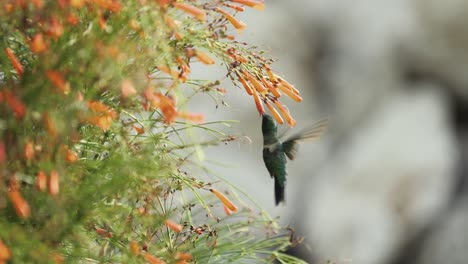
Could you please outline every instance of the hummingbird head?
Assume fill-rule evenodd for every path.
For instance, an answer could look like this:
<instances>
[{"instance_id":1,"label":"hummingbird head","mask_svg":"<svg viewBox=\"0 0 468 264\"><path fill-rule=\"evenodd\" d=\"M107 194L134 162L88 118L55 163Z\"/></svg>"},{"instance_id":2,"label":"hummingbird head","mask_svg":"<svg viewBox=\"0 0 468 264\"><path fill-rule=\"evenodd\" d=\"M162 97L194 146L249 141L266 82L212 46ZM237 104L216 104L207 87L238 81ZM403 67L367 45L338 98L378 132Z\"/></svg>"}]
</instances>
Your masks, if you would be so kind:
<instances>
[{"instance_id":1,"label":"hummingbird head","mask_svg":"<svg viewBox=\"0 0 468 264\"><path fill-rule=\"evenodd\" d=\"M269 138L273 139L274 138L276 137L277 129L277 124L273 117L267 114L263 114L262 117L262 131L264 138L264 139Z\"/></svg>"}]
</instances>

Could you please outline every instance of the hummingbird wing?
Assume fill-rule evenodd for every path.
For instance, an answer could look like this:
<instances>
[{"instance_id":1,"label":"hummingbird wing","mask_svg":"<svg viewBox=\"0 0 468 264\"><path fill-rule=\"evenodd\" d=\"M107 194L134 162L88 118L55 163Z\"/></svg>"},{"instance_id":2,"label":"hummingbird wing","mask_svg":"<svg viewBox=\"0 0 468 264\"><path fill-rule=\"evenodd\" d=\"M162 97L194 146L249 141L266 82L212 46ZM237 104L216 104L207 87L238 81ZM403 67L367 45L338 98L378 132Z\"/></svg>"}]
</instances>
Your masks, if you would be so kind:
<instances>
[{"instance_id":1,"label":"hummingbird wing","mask_svg":"<svg viewBox=\"0 0 468 264\"><path fill-rule=\"evenodd\" d=\"M327 128L328 124L328 119L321 119L315 123L310 127L292 136L287 139L282 143L284 152L290 160L294 160L298 150L298 142L304 140L317 140L323 135Z\"/></svg>"}]
</instances>

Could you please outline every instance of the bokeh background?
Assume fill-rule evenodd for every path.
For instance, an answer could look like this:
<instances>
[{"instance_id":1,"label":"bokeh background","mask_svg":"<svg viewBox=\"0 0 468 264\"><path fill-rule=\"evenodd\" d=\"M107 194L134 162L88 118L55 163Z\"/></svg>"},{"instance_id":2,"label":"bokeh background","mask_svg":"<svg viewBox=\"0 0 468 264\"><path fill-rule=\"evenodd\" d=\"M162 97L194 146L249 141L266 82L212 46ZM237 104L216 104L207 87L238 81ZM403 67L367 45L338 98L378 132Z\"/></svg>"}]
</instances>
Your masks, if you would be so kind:
<instances>
[{"instance_id":1,"label":"bokeh background","mask_svg":"<svg viewBox=\"0 0 468 264\"><path fill-rule=\"evenodd\" d=\"M262 140L260 125L261 119L249 97L240 89L229 87L225 100L230 106L214 108L210 103L208 119L238 119L241 123L225 130L229 133L247 136L242 140L208 149L206 160L222 163L211 167L248 193L282 223L295 227L297 234L305 236L305 243L292 252L311 263L357 263L361 264L398 263L468 263L468 199L467 162L468 133L468 2L464 0L357 0L351 1L323 0L267 1L264 12L252 10L238 17L249 25L239 38L256 44L271 52L279 60L273 68L300 90L304 98L301 104L285 99L298 124L291 132L306 126L323 117L330 118L329 132L319 141L301 144L298 159L288 163L289 173L285 205L274 206L273 183L264 166L261 154Z\"/></svg>"}]
</instances>

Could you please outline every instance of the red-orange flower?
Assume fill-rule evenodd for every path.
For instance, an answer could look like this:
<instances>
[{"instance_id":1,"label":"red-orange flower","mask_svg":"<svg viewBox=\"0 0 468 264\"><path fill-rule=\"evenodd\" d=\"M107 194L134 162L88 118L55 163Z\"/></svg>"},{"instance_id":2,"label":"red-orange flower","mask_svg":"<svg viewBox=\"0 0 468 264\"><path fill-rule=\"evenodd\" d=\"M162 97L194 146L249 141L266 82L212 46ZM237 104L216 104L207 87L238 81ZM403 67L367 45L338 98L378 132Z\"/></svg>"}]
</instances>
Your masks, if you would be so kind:
<instances>
[{"instance_id":1,"label":"red-orange flower","mask_svg":"<svg viewBox=\"0 0 468 264\"><path fill-rule=\"evenodd\" d=\"M239 74L237 74L238 78L245 90L246 90L247 94L251 95L253 94L253 90L243 77Z\"/></svg>"},{"instance_id":2,"label":"red-orange flower","mask_svg":"<svg viewBox=\"0 0 468 264\"><path fill-rule=\"evenodd\" d=\"M253 90L253 95L255 103L257 110L261 116L262 115L266 112L265 111L264 108L257 91L255 90Z\"/></svg>"},{"instance_id":3,"label":"red-orange flower","mask_svg":"<svg viewBox=\"0 0 468 264\"><path fill-rule=\"evenodd\" d=\"M56 170L52 170L50 174L48 187L48 191L51 196L54 196L58 194L59 192L59 176L57 171Z\"/></svg>"},{"instance_id":4,"label":"red-orange flower","mask_svg":"<svg viewBox=\"0 0 468 264\"><path fill-rule=\"evenodd\" d=\"M267 93L267 89L254 77L249 73L247 71L241 70L242 75L245 76L248 81L249 79L249 81L260 94L264 95Z\"/></svg>"},{"instance_id":5,"label":"red-orange flower","mask_svg":"<svg viewBox=\"0 0 468 264\"><path fill-rule=\"evenodd\" d=\"M123 80L121 84L121 90L122 98L124 98L124 99L134 95L138 93L137 92L130 80Z\"/></svg>"},{"instance_id":6,"label":"red-orange flower","mask_svg":"<svg viewBox=\"0 0 468 264\"><path fill-rule=\"evenodd\" d=\"M47 175L42 171L38 171L38 172L36 176L36 188L41 191L45 191L47 187Z\"/></svg>"},{"instance_id":7,"label":"red-orange flower","mask_svg":"<svg viewBox=\"0 0 468 264\"><path fill-rule=\"evenodd\" d=\"M69 149L66 150L65 160L70 163L76 162L78 159L78 155L73 151Z\"/></svg>"},{"instance_id":8,"label":"red-orange flower","mask_svg":"<svg viewBox=\"0 0 468 264\"><path fill-rule=\"evenodd\" d=\"M4 243L0 238L0 262L4 262L3 263L11 258L11 252L9 248L4 244Z\"/></svg>"},{"instance_id":9,"label":"red-orange flower","mask_svg":"<svg viewBox=\"0 0 468 264\"><path fill-rule=\"evenodd\" d=\"M112 232L110 232L104 229L97 227L95 227L96 233L97 233L102 236L110 238L111 236L112 238Z\"/></svg>"},{"instance_id":10,"label":"red-orange flower","mask_svg":"<svg viewBox=\"0 0 468 264\"><path fill-rule=\"evenodd\" d=\"M175 258L179 260L191 261L190 260L192 259L192 255L190 253L186 253L178 252L177 254L176 252Z\"/></svg>"},{"instance_id":11,"label":"red-orange flower","mask_svg":"<svg viewBox=\"0 0 468 264\"><path fill-rule=\"evenodd\" d=\"M65 81L61 73L57 71L49 70L50 71L46 71L46 75L49 80L51 81L54 86L64 94L66 95L67 94L70 92L70 87L69 83Z\"/></svg>"},{"instance_id":12,"label":"red-orange flower","mask_svg":"<svg viewBox=\"0 0 468 264\"><path fill-rule=\"evenodd\" d=\"M182 225L176 223L171 220L168 219L164 221L164 223L169 229L173 230L173 231L178 233L182 231L183 228Z\"/></svg>"},{"instance_id":13,"label":"red-orange flower","mask_svg":"<svg viewBox=\"0 0 468 264\"><path fill-rule=\"evenodd\" d=\"M23 197L19 191L10 191L9 193L9 197L12 203L17 215L22 218L28 218L30 215L30 209L29 205Z\"/></svg>"},{"instance_id":14,"label":"red-orange flower","mask_svg":"<svg viewBox=\"0 0 468 264\"><path fill-rule=\"evenodd\" d=\"M22 119L26 113L26 107L22 101L12 93L10 91L6 90L3 93L5 99L8 105L15 115L16 118L18 119Z\"/></svg>"},{"instance_id":15,"label":"red-orange flower","mask_svg":"<svg viewBox=\"0 0 468 264\"><path fill-rule=\"evenodd\" d=\"M33 144L29 139L27 140L26 141L24 147L24 153L25 159L29 161L33 159L34 157L34 149Z\"/></svg>"},{"instance_id":16,"label":"red-orange flower","mask_svg":"<svg viewBox=\"0 0 468 264\"><path fill-rule=\"evenodd\" d=\"M228 199L225 195L218 191L214 189L210 189L210 192L212 192L227 208L232 211L235 212L238 210L237 206Z\"/></svg>"},{"instance_id":17,"label":"red-orange flower","mask_svg":"<svg viewBox=\"0 0 468 264\"><path fill-rule=\"evenodd\" d=\"M47 30L47 34L55 38L59 38L64 32L64 30L63 26L60 22L56 16L52 16Z\"/></svg>"},{"instance_id":18,"label":"red-orange flower","mask_svg":"<svg viewBox=\"0 0 468 264\"><path fill-rule=\"evenodd\" d=\"M215 10L220 13L237 29L238 33L239 33L246 28L247 25L241 21L236 19L236 18L229 13L222 9L216 7Z\"/></svg>"},{"instance_id":19,"label":"red-orange flower","mask_svg":"<svg viewBox=\"0 0 468 264\"><path fill-rule=\"evenodd\" d=\"M22 65L11 49L7 47L6 49L5 47L5 51L8 57L16 71L21 78L24 72L24 69Z\"/></svg>"},{"instance_id":20,"label":"red-orange flower","mask_svg":"<svg viewBox=\"0 0 468 264\"><path fill-rule=\"evenodd\" d=\"M235 5L228 3L224 3L224 5L237 11L241 12L245 11L245 8L241 6Z\"/></svg>"},{"instance_id":21,"label":"red-orange flower","mask_svg":"<svg viewBox=\"0 0 468 264\"><path fill-rule=\"evenodd\" d=\"M47 46L41 33L37 33L37 34L33 36L30 45L31 51L35 53L39 53L43 52L47 50Z\"/></svg>"},{"instance_id":22,"label":"red-orange flower","mask_svg":"<svg viewBox=\"0 0 468 264\"><path fill-rule=\"evenodd\" d=\"M290 127L293 127L296 123L297 122L293 119L285 105L282 104L282 103L277 100L275 100L274 103L275 104L282 115L286 120Z\"/></svg>"},{"instance_id":23,"label":"red-orange flower","mask_svg":"<svg viewBox=\"0 0 468 264\"><path fill-rule=\"evenodd\" d=\"M5 145L3 141L0 141L0 165L4 163L6 160L6 156Z\"/></svg>"},{"instance_id":24,"label":"red-orange flower","mask_svg":"<svg viewBox=\"0 0 468 264\"><path fill-rule=\"evenodd\" d=\"M143 256L147 262L148 261L151 264L165 264L166 262L161 259L154 256L148 253L144 252L143 255Z\"/></svg>"},{"instance_id":25,"label":"red-orange flower","mask_svg":"<svg viewBox=\"0 0 468 264\"><path fill-rule=\"evenodd\" d=\"M108 106L98 101L90 101L88 104L88 108L95 114L87 119L90 123L95 125L99 127L104 131L108 130L110 127L114 119L118 118L118 113L114 110Z\"/></svg>"},{"instance_id":26,"label":"red-orange flower","mask_svg":"<svg viewBox=\"0 0 468 264\"><path fill-rule=\"evenodd\" d=\"M174 1L173 6L193 16L197 19L201 21L205 21L206 19L206 14L203 10L188 4L183 3L179 2L175 2Z\"/></svg>"},{"instance_id":27,"label":"red-orange flower","mask_svg":"<svg viewBox=\"0 0 468 264\"><path fill-rule=\"evenodd\" d=\"M283 124L284 122L281 116L275 108L267 101L265 101L265 103L269 109L275 119L279 124Z\"/></svg>"}]
</instances>

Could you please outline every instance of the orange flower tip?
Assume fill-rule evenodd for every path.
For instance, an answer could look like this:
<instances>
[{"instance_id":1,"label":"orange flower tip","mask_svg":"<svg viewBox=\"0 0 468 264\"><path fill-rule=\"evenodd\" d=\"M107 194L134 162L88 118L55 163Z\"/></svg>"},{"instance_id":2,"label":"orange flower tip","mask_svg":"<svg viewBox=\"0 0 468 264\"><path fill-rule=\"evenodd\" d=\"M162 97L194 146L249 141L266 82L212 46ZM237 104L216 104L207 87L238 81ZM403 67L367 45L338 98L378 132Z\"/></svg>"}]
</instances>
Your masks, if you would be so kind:
<instances>
[{"instance_id":1,"label":"orange flower tip","mask_svg":"<svg viewBox=\"0 0 468 264\"><path fill-rule=\"evenodd\" d=\"M30 209L29 205L18 190L10 190L8 194L16 213L19 217L24 219L29 217L31 212Z\"/></svg>"},{"instance_id":2,"label":"orange flower tip","mask_svg":"<svg viewBox=\"0 0 468 264\"><path fill-rule=\"evenodd\" d=\"M234 39L236 38L232 35L226 35L226 38L232 41L236 40Z\"/></svg>"},{"instance_id":3,"label":"orange flower tip","mask_svg":"<svg viewBox=\"0 0 468 264\"><path fill-rule=\"evenodd\" d=\"M176 223L171 220L168 219L164 221L164 223L167 227L173 231L178 233L182 231L183 227L182 225Z\"/></svg>"},{"instance_id":4,"label":"orange flower tip","mask_svg":"<svg viewBox=\"0 0 468 264\"><path fill-rule=\"evenodd\" d=\"M2 240L0 238L0 262L2 262L10 259L11 257L11 253L10 249L6 246Z\"/></svg>"},{"instance_id":5,"label":"orange flower tip","mask_svg":"<svg viewBox=\"0 0 468 264\"><path fill-rule=\"evenodd\" d=\"M30 46L32 52L37 53L41 53L47 50L47 46L46 45L42 34L40 33L39 33L32 37L32 38Z\"/></svg>"},{"instance_id":6,"label":"orange flower tip","mask_svg":"<svg viewBox=\"0 0 468 264\"><path fill-rule=\"evenodd\" d=\"M133 96L137 94L137 92L130 80L123 80L121 86L121 93L123 98L125 99L129 97Z\"/></svg>"},{"instance_id":7,"label":"orange flower tip","mask_svg":"<svg viewBox=\"0 0 468 264\"><path fill-rule=\"evenodd\" d=\"M176 8L184 12L193 16L197 19L201 21L205 21L206 19L206 14L203 10L191 5L179 2L174 2L173 5Z\"/></svg>"},{"instance_id":8,"label":"orange flower tip","mask_svg":"<svg viewBox=\"0 0 468 264\"><path fill-rule=\"evenodd\" d=\"M264 10L264 3L263 1L253 0L230 0L230 1L244 5L251 7L258 10Z\"/></svg>"},{"instance_id":9,"label":"orange flower tip","mask_svg":"<svg viewBox=\"0 0 468 264\"><path fill-rule=\"evenodd\" d=\"M200 51L196 51L196 54L195 54L198 60L203 63L208 65L211 64L215 64L215 61L210 57L206 54Z\"/></svg>"},{"instance_id":10,"label":"orange flower tip","mask_svg":"<svg viewBox=\"0 0 468 264\"><path fill-rule=\"evenodd\" d=\"M58 195L59 191L59 176L57 171L56 170L52 170L50 174L48 187L48 191L51 196L55 196Z\"/></svg>"},{"instance_id":11,"label":"orange flower tip","mask_svg":"<svg viewBox=\"0 0 468 264\"><path fill-rule=\"evenodd\" d=\"M145 252L143 255L144 258L148 263L153 264L166 264L166 262L161 259L154 256L150 254Z\"/></svg>"},{"instance_id":12,"label":"orange flower tip","mask_svg":"<svg viewBox=\"0 0 468 264\"><path fill-rule=\"evenodd\" d=\"M218 191L214 189L210 189L209 191L213 193L227 208L233 212L237 212L238 209L236 205L229 200L225 195Z\"/></svg>"},{"instance_id":13,"label":"orange flower tip","mask_svg":"<svg viewBox=\"0 0 468 264\"><path fill-rule=\"evenodd\" d=\"M24 69L22 65L11 49L7 47L6 49L5 47L5 51L9 59L17 73L20 77L23 75L24 71Z\"/></svg>"},{"instance_id":14,"label":"orange flower tip","mask_svg":"<svg viewBox=\"0 0 468 264\"><path fill-rule=\"evenodd\" d=\"M40 191L44 192L47 188L47 178L46 174L42 171L39 171L36 176L36 188Z\"/></svg>"}]
</instances>

